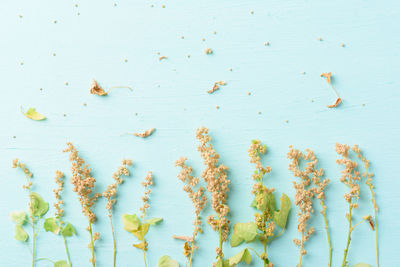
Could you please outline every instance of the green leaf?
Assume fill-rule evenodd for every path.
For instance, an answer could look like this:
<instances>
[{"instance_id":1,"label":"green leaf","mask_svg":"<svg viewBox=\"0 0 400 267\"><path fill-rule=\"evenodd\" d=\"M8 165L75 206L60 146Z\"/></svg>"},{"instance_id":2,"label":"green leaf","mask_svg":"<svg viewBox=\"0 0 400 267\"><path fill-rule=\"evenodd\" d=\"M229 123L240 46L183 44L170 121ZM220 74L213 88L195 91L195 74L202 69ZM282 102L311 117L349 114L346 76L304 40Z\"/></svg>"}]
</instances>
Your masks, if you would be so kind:
<instances>
[{"instance_id":1,"label":"green leaf","mask_svg":"<svg viewBox=\"0 0 400 267\"><path fill-rule=\"evenodd\" d=\"M14 238L17 240L24 242L26 242L29 236L26 231L25 231L21 225L16 225L15 228L15 233Z\"/></svg>"},{"instance_id":2,"label":"green leaf","mask_svg":"<svg viewBox=\"0 0 400 267\"><path fill-rule=\"evenodd\" d=\"M47 118L43 115L37 112L36 112L35 108L30 108L24 113L21 108L22 113L27 117L33 120L34 120L38 121L43 120Z\"/></svg>"},{"instance_id":3,"label":"green leaf","mask_svg":"<svg viewBox=\"0 0 400 267\"><path fill-rule=\"evenodd\" d=\"M240 245L240 244L245 240L237 235L238 234L233 233L232 237L231 235L230 243L231 247L235 247Z\"/></svg>"},{"instance_id":4,"label":"green leaf","mask_svg":"<svg viewBox=\"0 0 400 267\"><path fill-rule=\"evenodd\" d=\"M43 226L46 232L52 232L57 235L59 234L60 230L60 228L58 224L56 219L52 217L48 218L47 218L44 223Z\"/></svg>"},{"instance_id":5,"label":"green leaf","mask_svg":"<svg viewBox=\"0 0 400 267\"><path fill-rule=\"evenodd\" d=\"M261 211L269 214L275 211L275 199L273 193L268 193L264 192L256 195L255 199L256 203L256 208Z\"/></svg>"},{"instance_id":6,"label":"green leaf","mask_svg":"<svg viewBox=\"0 0 400 267\"><path fill-rule=\"evenodd\" d=\"M67 223L62 230L61 233L64 237L70 237L77 234L76 233L76 232L74 227L69 223Z\"/></svg>"},{"instance_id":7,"label":"green leaf","mask_svg":"<svg viewBox=\"0 0 400 267\"><path fill-rule=\"evenodd\" d=\"M247 222L249 223L236 223L233 228L234 230L234 236L235 234L238 238L242 239L247 242L246 243L254 241L257 235L257 227L256 223L252 222Z\"/></svg>"},{"instance_id":8,"label":"green leaf","mask_svg":"<svg viewBox=\"0 0 400 267\"><path fill-rule=\"evenodd\" d=\"M146 223L152 226L153 226L163 221L163 219L161 218L150 218L152 219L148 219L143 222Z\"/></svg>"},{"instance_id":9,"label":"green leaf","mask_svg":"<svg viewBox=\"0 0 400 267\"><path fill-rule=\"evenodd\" d=\"M14 211L12 212L11 212L9 216L10 216L11 220L17 224L17 225L21 225L25 224L25 223L27 219L27 215L25 211Z\"/></svg>"},{"instance_id":10,"label":"green leaf","mask_svg":"<svg viewBox=\"0 0 400 267\"><path fill-rule=\"evenodd\" d=\"M49 208L49 204L43 200L41 196L37 193L35 192L31 192L30 195L30 209L32 213L33 217L34 216L40 217L46 214Z\"/></svg>"},{"instance_id":11,"label":"green leaf","mask_svg":"<svg viewBox=\"0 0 400 267\"><path fill-rule=\"evenodd\" d=\"M372 267L372 265L365 263L358 263L354 265L352 266L354 267Z\"/></svg>"},{"instance_id":12,"label":"green leaf","mask_svg":"<svg viewBox=\"0 0 400 267\"><path fill-rule=\"evenodd\" d=\"M251 262L251 256L248 250L249 249L244 249L235 255L230 258L229 259L229 265L230 267L235 266L240 262L245 262L246 264L250 264Z\"/></svg>"},{"instance_id":13,"label":"green leaf","mask_svg":"<svg viewBox=\"0 0 400 267\"><path fill-rule=\"evenodd\" d=\"M291 202L289 198L286 194L283 193L280 200L280 210L274 212L273 219L273 220L280 228L284 229L286 226L288 215L290 210Z\"/></svg>"},{"instance_id":14,"label":"green leaf","mask_svg":"<svg viewBox=\"0 0 400 267\"><path fill-rule=\"evenodd\" d=\"M59 260L61 261L54 262L54 267L70 267L70 265L64 260Z\"/></svg>"},{"instance_id":15,"label":"green leaf","mask_svg":"<svg viewBox=\"0 0 400 267\"><path fill-rule=\"evenodd\" d=\"M143 251L147 251L147 247L148 243L145 241L142 242L138 244L133 244L133 246L139 249L142 249Z\"/></svg>"},{"instance_id":16,"label":"green leaf","mask_svg":"<svg viewBox=\"0 0 400 267\"><path fill-rule=\"evenodd\" d=\"M130 232L137 231L139 228L141 224L140 220L137 216L136 214L131 215L127 214L123 214L122 216L122 220L124 227L123 227L126 231Z\"/></svg>"},{"instance_id":17,"label":"green leaf","mask_svg":"<svg viewBox=\"0 0 400 267\"><path fill-rule=\"evenodd\" d=\"M137 231L131 231L131 233L135 235L140 241L144 241L144 237L148 231L150 225L148 224L144 224L140 225Z\"/></svg>"},{"instance_id":18,"label":"green leaf","mask_svg":"<svg viewBox=\"0 0 400 267\"><path fill-rule=\"evenodd\" d=\"M164 255L159 259L157 267L179 267L179 263L176 261L172 259L167 255Z\"/></svg>"}]
</instances>

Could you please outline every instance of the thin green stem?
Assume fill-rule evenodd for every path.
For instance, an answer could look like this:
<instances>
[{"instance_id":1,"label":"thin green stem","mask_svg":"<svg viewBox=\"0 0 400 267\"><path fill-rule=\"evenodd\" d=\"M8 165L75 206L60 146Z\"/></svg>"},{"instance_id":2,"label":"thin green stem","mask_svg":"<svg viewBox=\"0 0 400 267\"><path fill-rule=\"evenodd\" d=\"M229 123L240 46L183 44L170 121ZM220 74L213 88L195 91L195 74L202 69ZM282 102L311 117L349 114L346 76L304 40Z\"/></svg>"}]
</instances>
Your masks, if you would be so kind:
<instances>
[{"instance_id":1,"label":"thin green stem","mask_svg":"<svg viewBox=\"0 0 400 267\"><path fill-rule=\"evenodd\" d=\"M327 238L329 249L329 254L328 267L331 267L332 261L332 249L330 237L328 225L328 221L326 215L325 209L326 209L323 202L321 201L322 208L322 212L321 212L323 216L325 224L326 234L327 234Z\"/></svg>"},{"instance_id":2,"label":"thin green stem","mask_svg":"<svg viewBox=\"0 0 400 267\"><path fill-rule=\"evenodd\" d=\"M189 260L189 267L191 267L192 261L194 250L194 238L193 241L191 245L191 252Z\"/></svg>"},{"instance_id":3,"label":"thin green stem","mask_svg":"<svg viewBox=\"0 0 400 267\"><path fill-rule=\"evenodd\" d=\"M36 266L35 265L35 252L36 240L35 223L34 217L33 216L31 217L32 221L32 235L33 233L32 242L32 267Z\"/></svg>"},{"instance_id":4,"label":"thin green stem","mask_svg":"<svg viewBox=\"0 0 400 267\"><path fill-rule=\"evenodd\" d=\"M116 247L115 234L113 224L111 212L109 212L110 225L111 227L112 232L113 246L113 267L115 267L116 261Z\"/></svg>"},{"instance_id":5,"label":"thin green stem","mask_svg":"<svg viewBox=\"0 0 400 267\"><path fill-rule=\"evenodd\" d=\"M64 235L62 235L64 243L64 245L66 253L69 266L72 267L71 261L68 248L66 239Z\"/></svg>"},{"instance_id":6,"label":"thin green stem","mask_svg":"<svg viewBox=\"0 0 400 267\"><path fill-rule=\"evenodd\" d=\"M90 245L91 249L92 259L91 257L92 266L95 267L95 258L94 245L94 241L92 229L92 224L90 220L89 221L89 230L91 242Z\"/></svg>"},{"instance_id":7,"label":"thin green stem","mask_svg":"<svg viewBox=\"0 0 400 267\"><path fill-rule=\"evenodd\" d=\"M349 205L349 209L348 218L349 226L347 242L346 247L344 251L344 257L342 263L342 267L345 267L347 262L348 261L346 261L349 248L351 238L351 234L353 227L352 229L351 216L352 209L351 206L351 202Z\"/></svg>"},{"instance_id":8,"label":"thin green stem","mask_svg":"<svg viewBox=\"0 0 400 267\"><path fill-rule=\"evenodd\" d=\"M147 267L146 257L146 253L144 249L143 252L143 256L145 267Z\"/></svg>"},{"instance_id":9,"label":"thin green stem","mask_svg":"<svg viewBox=\"0 0 400 267\"><path fill-rule=\"evenodd\" d=\"M374 206L374 217L375 229L375 233L376 241L375 239L376 251L376 267L379 267L379 258L378 241L378 233L377 216L377 210Z\"/></svg>"},{"instance_id":10,"label":"thin green stem","mask_svg":"<svg viewBox=\"0 0 400 267\"><path fill-rule=\"evenodd\" d=\"M264 257L268 256L267 255L267 242L265 242L264 245ZM264 267L267 267L265 259L262 259L264 263Z\"/></svg>"},{"instance_id":11,"label":"thin green stem","mask_svg":"<svg viewBox=\"0 0 400 267\"><path fill-rule=\"evenodd\" d=\"M48 258L39 258L35 260L38 261L44 260L49 261L53 263L54 263L54 261Z\"/></svg>"},{"instance_id":12,"label":"thin green stem","mask_svg":"<svg viewBox=\"0 0 400 267\"><path fill-rule=\"evenodd\" d=\"M304 242L304 232L302 232L302 237L300 249L300 255L299 262L297 266L297 267L301 267L302 263L303 250Z\"/></svg>"}]
</instances>

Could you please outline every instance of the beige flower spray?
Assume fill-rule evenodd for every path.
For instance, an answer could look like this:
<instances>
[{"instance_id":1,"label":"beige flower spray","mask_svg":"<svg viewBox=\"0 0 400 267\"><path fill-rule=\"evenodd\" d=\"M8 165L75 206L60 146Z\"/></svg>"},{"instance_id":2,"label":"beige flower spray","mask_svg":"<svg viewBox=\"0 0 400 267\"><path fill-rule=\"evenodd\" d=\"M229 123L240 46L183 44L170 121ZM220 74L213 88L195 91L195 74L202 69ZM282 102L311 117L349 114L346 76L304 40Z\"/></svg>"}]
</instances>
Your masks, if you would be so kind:
<instances>
[{"instance_id":1,"label":"beige flower spray","mask_svg":"<svg viewBox=\"0 0 400 267\"><path fill-rule=\"evenodd\" d=\"M186 158L182 157L175 162L175 166L181 167L181 171L178 175L178 179L184 183L183 190L187 193L193 204L195 211L195 219L193 223L194 229L191 237L187 236L172 236L176 239L180 239L185 241L184 246L184 254L188 261L188 266L191 267L194 251L197 247L195 244L195 240L198 234L198 233L202 233L201 225L202 223L201 219L200 214L206 204L207 200L206 196L204 194L205 189L201 186L197 186L199 182L199 178L191 176L192 171L192 167L185 164Z\"/></svg>"},{"instance_id":2,"label":"beige flower spray","mask_svg":"<svg viewBox=\"0 0 400 267\"><path fill-rule=\"evenodd\" d=\"M101 198L101 194L93 192L96 180L95 178L91 176L91 170L82 158L79 157L78 152L72 143L67 143L67 148L62 152L69 152L70 156L69 159L72 164L71 170L72 174L70 181L73 186L73 190L78 196L79 201L81 205L82 212L88 219L89 226L88 224L87 230L90 235L90 242L88 246L91 251L91 257L90 261L93 267L95 267L96 263L95 256L95 247L94 245L95 241L99 239L100 235L98 232L93 232L93 225L96 219L96 216L92 209L100 196Z\"/></svg>"},{"instance_id":3,"label":"beige flower spray","mask_svg":"<svg viewBox=\"0 0 400 267\"><path fill-rule=\"evenodd\" d=\"M122 166L120 166L116 172L114 172L112 176L115 182L107 186L106 190L105 190L102 195L106 200L107 198L106 208L108 212L108 216L110 221L110 225L112 234L113 246L113 267L117 266L116 265L116 246L115 233L113 224L112 213L113 206L114 206L117 200L117 190L119 185L123 183L123 176L129 176L130 174L128 167L132 165L132 160L130 160L124 159L126 160L122 160Z\"/></svg>"},{"instance_id":4,"label":"beige flower spray","mask_svg":"<svg viewBox=\"0 0 400 267\"><path fill-rule=\"evenodd\" d=\"M336 152L343 158L337 160L337 164L345 166L341 176L340 181L349 187L349 192L344 195L345 200L349 205L348 213L345 214L349 224L348 236L342 264L342 267L348 266L347 258L351 239L351 235L357 226L366 221L368 222L374 232L375 230L376 259L376 266L379 267L378 248L377 219L377 215L378 207L375 198L374 186L372 184L372 180L373 174L368 171L370 165L369 161L364 158L358 146L354 145L352 149L347 145L337 143L335 148ZM362 178L366 178L366 183L371 193L371 200L374 212L374 222L369 214L368 216L363 216L361 221L353 225L352 222L353 217L352 213L354 209L357 209L359 205L358 203L360 192L360 183ZM363 164L365 169L362 173L358 170L358 166L357 162L351 159L349 153L353 153L360 159Z\"/></svg>"},{"instance_id":5,"label":"beige flower spray","mask_svg":"<svg viewBox=\"0 0 400 267\"><path fill-rule=\"evenodd\" d=\"M258 140L253 140L248 151L250 162L256 165L256 169L251 177L255 182L253 186L252 194L255 196L251 206L259 211L253 215L255 222L243 223L236 223L233 228L234 230L230 243L233 248L244 242L248 243L258 241L263 245L264 249L262 253L258 253L255 249L248 247L229 259L229 263L237 264L239 260L250 264L251 257L247 250L250 249L262 260L264 267L272 267L273 265L267 253L267 245L273 240L283 234L286 225L291 203L289 197L283 193L280 202L280 209L276 210L274 192L274 188L267 188L263 183L263 177L272 171L271 167L267 166L262 166L261 161L261 155L266 153L267 148ZM279 233L275 233L276 225L281 229Z\"/></svg>"},{"instance_id":6,"label":"beige flower spray","mask_svg":"<svg viewBox=\"0 0 400 267\"><path fill-rule=\"evenodd\" d=\"M304 248L305 243L314 232L314 227L307 227L307 223L311 216L314 210L312 204L312 199L316 197L319 201L322 209L321 213L324 219L329 251L328 266L331 266L332 260L332 250L326 214L325 195L324 191L330 180L327 178L322 180L324 173L323 169L316 169L316 167L318 160L313 151L306 149L306 154L290 146L290 150L286 156L293 161L289 165L289 170L292 171L294 177L300 178L300 183L293 181L293 185L296 191L295 198L295 205L299 207L300 211L298 214L298 230L301 234L301 240L297 239L294 239L294 243L300 247L300 257L298 265L300 267L302 264L302 257L308 253ZM301 170L300 165L301 161L305 161L306 163L304 170Z\"/></svg>"},{"instance_id":7,"label":"beige flower spray","mask_svg":"<svg viewBox=\"0 0 400 267\"><path fill-rule=\"evenodd\" d=\"M32 267L35 267L36 261L41 260L36 258L36 239L39 233L43 216L46 214L49 208L49 204L43 200L43 198L37 193L32 191L33 182L31 180L33 175L24 163L19 162L19 159L14 159L12 165L13 168L18 168L23 171L26 177L27 183L28 184L21 186L28 191L30 200L28 204L28 214L24 211L14 211L10 213L10 218L15 224L15 233L14 238L19 241L23 242L27 242L29 238L29 234L25 230L23 227L26 223L27 224L31 225L32 229L31 237L32 241L32 246L31 250L32 258Z\"/></svg>"},{"instance_id":8,"label":"beige flower spray","mask_svg":"<svg viewBox=\"0 0 400 267\"><path fill-rule=\"evenodd\" d=\"M149 187L153 185L153 176L152 172L148 172L145 178L142 182L142 186L144 187L144 195L142 198L142 207L140 207L141 214L140 218L135 214L131 215L126 213L122 215L122 219L125 230L131 233L141 242L137 244L133 244L133 246L143 251L143 258L145 266L147 267L146 254L147 249L148 251L148 244L145 238L150 226L155 226L163 220L162 218L153 218L147 219L146 216L147 210L150 206L149 203L149 199L151 191Z\"/></svg>"},{"instance_id":9,"label":"beige flower spray","mask_svg":"<svg viewBox=\"0 0 400 267\"><path fill-rule=\"evenodd\" d=\"M211 204L212 208L216 213L216 215L207 216L207 221L214 231L218 232L219 236L219 247L216 248L217 260L216 266L220 267L224 266L223 242L226 242L229 231L229 225L230 221L228 219L229 208L227 204L227 200L230 181L227 177L227 173L228 167L218 163L219 159L219 154L217 154L211 143L211 138L208 133L209 131L206 127L202 127L196 130L196 137L200 142L198 149L204 161L204 165L206 166L201 175L207 185L207 189L211 194Z\"/></svg>"}]
</instances>

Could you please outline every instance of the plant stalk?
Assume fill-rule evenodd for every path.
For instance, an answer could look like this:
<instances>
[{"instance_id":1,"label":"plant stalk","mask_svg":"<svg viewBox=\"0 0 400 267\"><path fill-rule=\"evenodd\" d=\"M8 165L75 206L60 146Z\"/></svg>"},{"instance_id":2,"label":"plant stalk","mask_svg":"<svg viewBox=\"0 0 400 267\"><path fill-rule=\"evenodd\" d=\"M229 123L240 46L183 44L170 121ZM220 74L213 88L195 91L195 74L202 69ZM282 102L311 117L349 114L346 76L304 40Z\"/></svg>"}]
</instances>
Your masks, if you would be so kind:
<instances>
[{"instance_id":1,"label":"plant stalk","mask_svg":"<svg viewBox=\"0 0 400 267\"><path fill-rule=\"evenodd\" d=\"M325 226L327 237L328 244L329 248L329 254L328 267L331 267L332 261L332 249L330 237L328 226L328 223L324 206L323 202L321 202L323 210L321 212L324 218Z\"/></svg>"},{"instance_id":2,"label":"plant stalk","mask_svg":"<svg viewBox=\"0 0 400 267\"><path fill-rule=\"evenodd\" d=\"M346 265L346 261L349 248L351 237L352 228L351 217L352 208L351 207L351 202L349 205L349 211L348 215L349 227L348 235L346 249L344 251L344 257L342 263L342 267L345 267Z\"/></svg>"},{"instance_id":3,"label":"plant stalk","mask_svg":"<svg viewBox=\"0 0 400 267\"><path fill-rule=\"evenodd\" d=\"M89 230L91 242L90 245L91 243L91 252L92 256L91 263L92 261L92 266L95 267L95 258L94 245L94 241L92 229L92 224L90 220L89 221Z\"/></svg>"},{"instance_id":4,"label":"plant stalk","mask_svg":"<svg viewBox=\"0 0 400 267\"><path fill-rule=\"evenodd\" d=\"M113 224L111 212L109 214L110 224L112 232L113 246L113 267L115 267L116 261L116 247L115 234Z\"/></svg>"},{"instance_id":5,"label":"plant stalk","mask_svg":"<svg viewBox=\"0 0 400 267\"><path fill-rule=\"evenodd\" d=\"M64 243L66 253L69 266L72 267L71 261L68 248L66 239L64 235L62 235Z\"/></svg>"}]
</instances>

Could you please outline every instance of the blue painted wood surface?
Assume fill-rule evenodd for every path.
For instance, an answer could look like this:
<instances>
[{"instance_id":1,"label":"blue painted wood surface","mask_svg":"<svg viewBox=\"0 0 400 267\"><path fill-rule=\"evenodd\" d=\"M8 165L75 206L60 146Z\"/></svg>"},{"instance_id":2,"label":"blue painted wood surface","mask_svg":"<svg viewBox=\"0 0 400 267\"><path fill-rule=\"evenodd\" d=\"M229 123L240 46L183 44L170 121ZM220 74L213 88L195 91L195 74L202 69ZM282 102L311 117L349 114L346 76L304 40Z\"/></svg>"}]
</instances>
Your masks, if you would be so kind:
<instances>
[{"instance_id":1,"label":"blue painted wood surface","mask_svg":"<svg viewBox=\"0 0 400 267\"><path fill-rule=\"evenodd\" d=\"M394 0L382 1L361 0L351 1L143 1L15 1L3 0L0 4L0 71L1 75L0 120L0 266L30 266L30 256L27 248L13 239L13 224L8 218L9 211L25 209L28 198L20 186L25 182L22 174L11 168L11 160L16 157L27 163L34 173L35 189L51 202L55 201L52 194L54 170L60 169L70 176L68 157L61 152L67 141L73 142L92 168L101 191L112 181L111 175L125 156L134 160L133 174L120 189L115 219L125 212L138 212L142 190L140 183L149 169L153 171L156 183L151 198L150 216L163 217L165 221L149 232L149 266L156 266L159 257L167 253L184 265L182 242L171 239L172 234L190 234L192 230L193 209L176 176L179 170L172 163L181 156L187 156L199 176L202 169L201 159L196 150L195 129L203 125L209 128L222 163L230 167L231 191L229 197L232 223L252 221L253 211L250 207L253 166L248 163L247 149L252 139L258 138L268 146L269 152L262 161L273 167L272 175L265 181L279 193L285 192L293 199L292 177L287 168L286 154L290 145L303 149L308 147L314 150L332 182L327 191L328 215L333 245L333 266L340 266L346 239L347 224L345 220L346 204L342 198L347 189L338 180L341 168L336 165L335 142L358 143L372 162L379 206L379 226L381 266L398 266L400 262L399 250L400 224L398 164L400 145L399 141L400 3ZM75 266L88 266L89 251L86 247L89 239L85 229L86 223L70 184L66 183L65 198L67 219L77 227L78 237L69 239L71 255ZM287 232L272 244L269 250L274 266L296 266L299 249L291 242L297 235L296 211L291 211ZM312 222L317 231L305 248L309 253L304 259L304 266L327 266L327 249L322 219L317 212ZM374 237L367 224L354 231L349 258L351 264L362 261L374 264ZM118 250L118 266L143 266L141 252L130 245L136 240L122 229L121 221L116 219ZM98 266L110 266L112 249L110 231L104 207L105 202L101 200L96 209L100 219L95 227L102 234L96 250ZM210 266L214 259L217 236L206 224L204 234L200 236L194 266ZM59 260L65 258L62 242L51 234L40 232L37 255ZM89 89L92 77L96 79L106 88L117 85L133 86L134 92L118 88L106 97L90 96ZM334 74L336 87L344 101L338 109L329 109L325 106L334 102L336 96L319 74L329 71ZM39 123L28 119L19 112L21 106L35 108L49 118ZM143 139L121 134L145 130L152 127L158 129L150 138ZM363 195L357 215L361 216L371 212L368 195ZM212 95L206 93L217 80L227 81L227 85ZM238 251L225 244L225 254L229 256ZM204 55L205 48L213 48L213 55ZM160 55L169 58L159 62ZM50 266L45 261L37 266ZM251 266L261 266L257 261Z\"/></svg>"}]
</instances>

